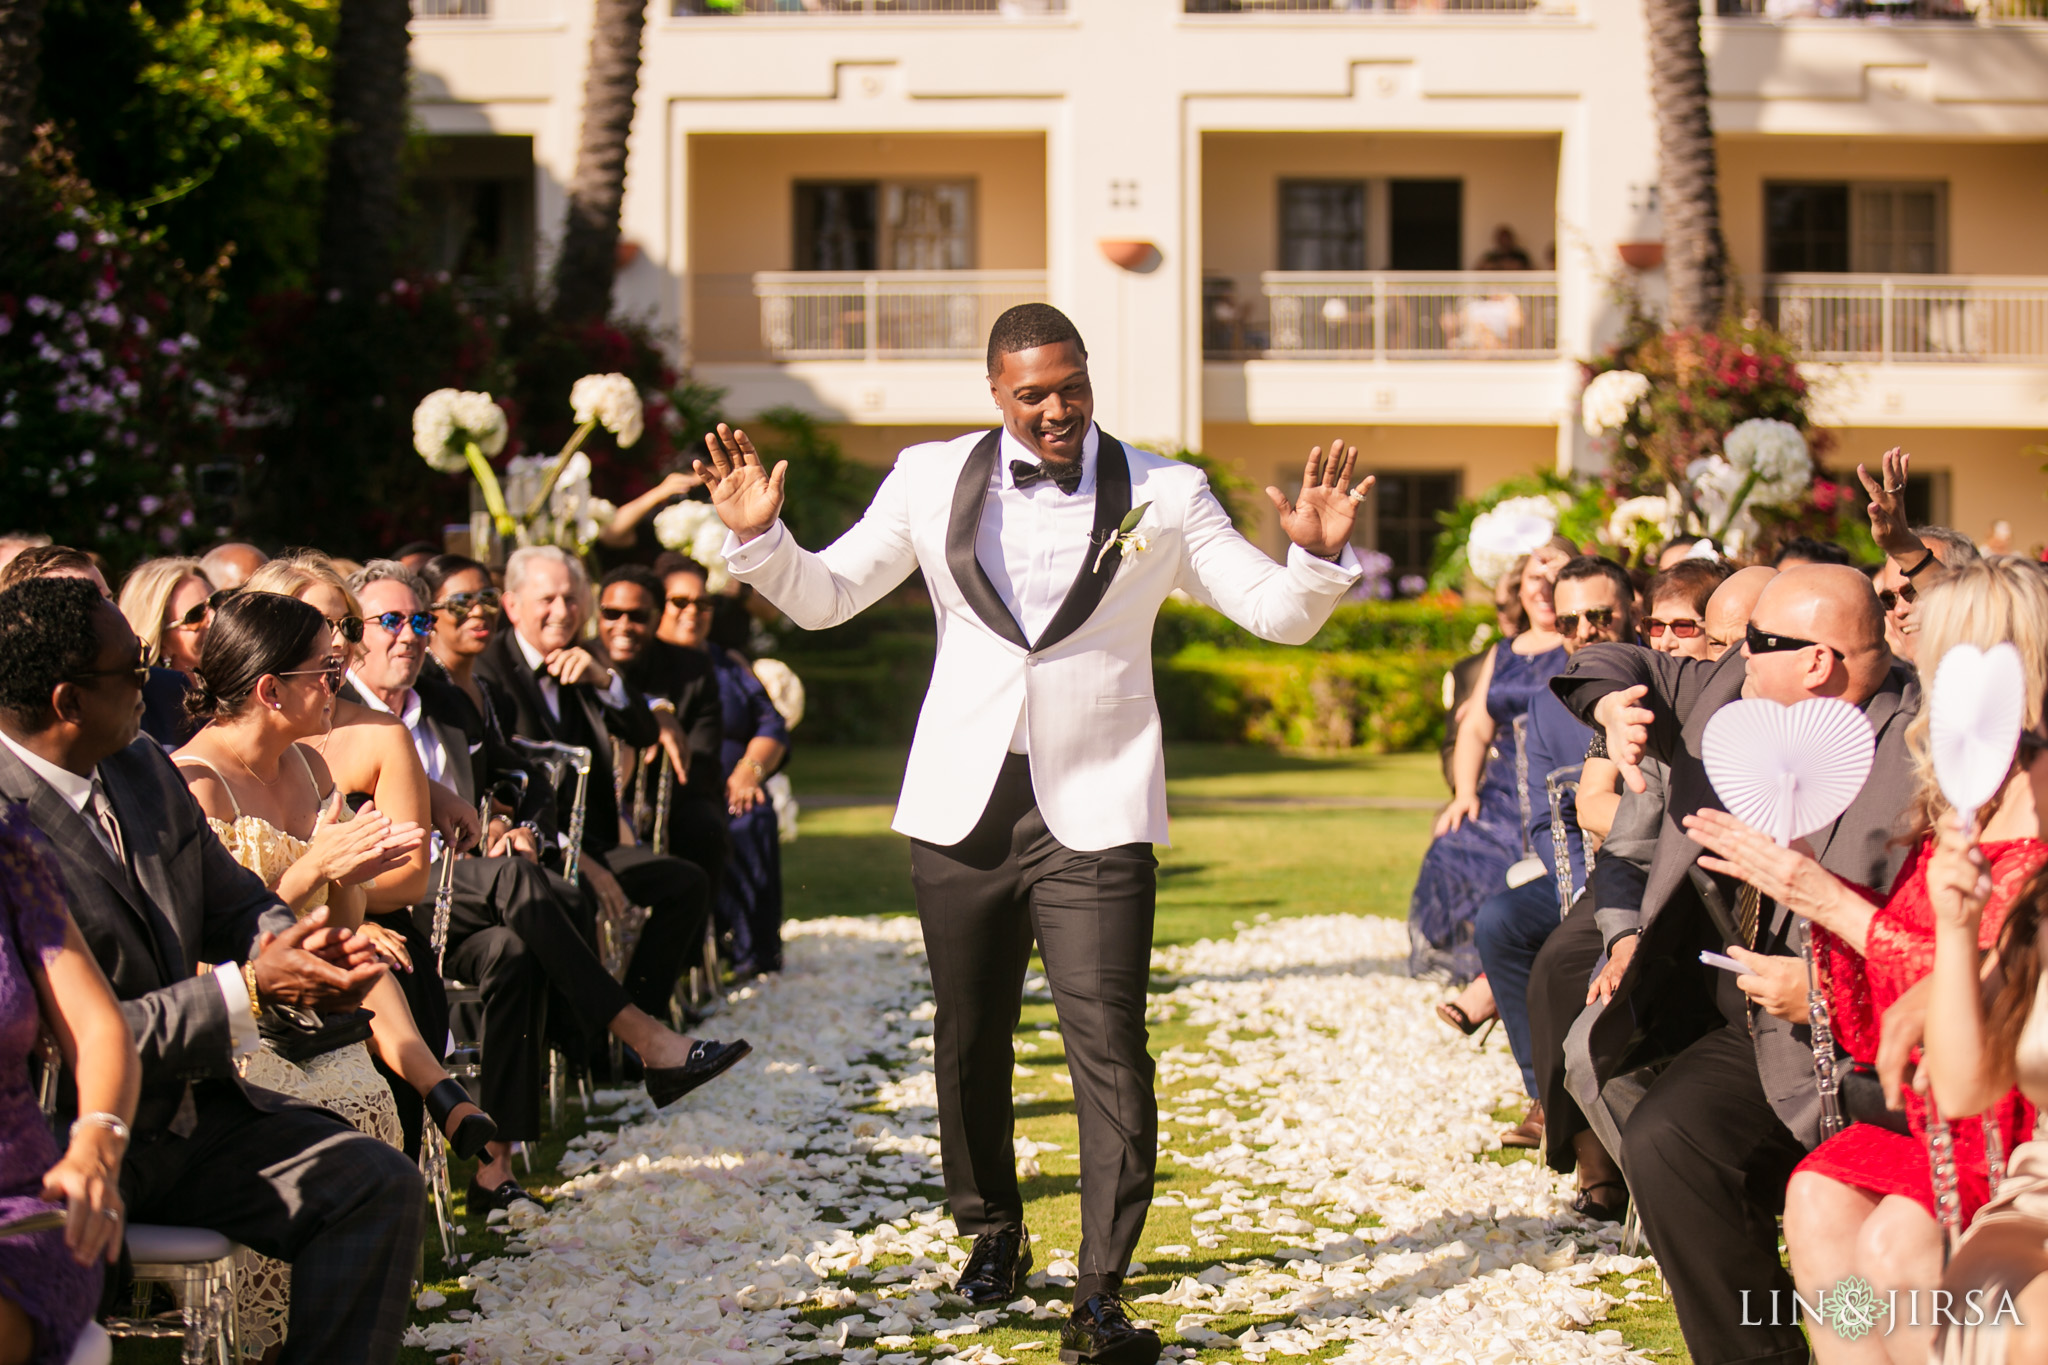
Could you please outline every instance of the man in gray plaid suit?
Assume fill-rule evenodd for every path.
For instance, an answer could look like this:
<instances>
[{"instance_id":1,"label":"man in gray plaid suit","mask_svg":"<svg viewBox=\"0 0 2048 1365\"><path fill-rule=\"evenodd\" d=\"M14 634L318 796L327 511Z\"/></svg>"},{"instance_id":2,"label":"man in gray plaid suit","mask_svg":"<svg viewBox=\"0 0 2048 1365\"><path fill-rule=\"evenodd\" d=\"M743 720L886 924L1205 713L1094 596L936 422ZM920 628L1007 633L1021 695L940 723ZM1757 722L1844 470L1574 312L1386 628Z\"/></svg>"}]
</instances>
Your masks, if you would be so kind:
<instances>
[{"instance_id":1,"label":"man in gray plaid suit","mask_svg":"<svg viewBox=\"0 0 2048 1365\"><path fill-rule=\"evenodd\" d=\"M403 1155L333 1115L241 1081L234 1060L259 1044L252 999L318 1011L352 1010L382 972L359 937L294 918L260 880L237 864L216 838L174 767L153 740L137 738L145 673L138 641L117 609L84 581L37 578L0 592L0 798L22 805L56 848L73 915L120 1002L143 1059L142 1091L121 1184L128 1211L137 1221L208 1228L293 1266L292 1302L280 1362L389 1362L397 1356L421 1227L424 1194L419 1174ZM199 961L222 964L201 974Z\"/></svg>"}]
</instances>

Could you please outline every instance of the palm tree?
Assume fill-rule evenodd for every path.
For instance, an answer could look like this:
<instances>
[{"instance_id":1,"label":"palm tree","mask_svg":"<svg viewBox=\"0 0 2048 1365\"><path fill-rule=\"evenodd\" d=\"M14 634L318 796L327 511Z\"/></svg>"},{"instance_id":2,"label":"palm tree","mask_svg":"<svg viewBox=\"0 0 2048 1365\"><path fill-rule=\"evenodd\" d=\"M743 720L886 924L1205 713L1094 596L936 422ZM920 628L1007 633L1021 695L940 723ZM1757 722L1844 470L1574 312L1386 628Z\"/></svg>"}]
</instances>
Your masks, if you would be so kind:
<instances>
[{"instance_id":1,"label":"palm tree","mask_svg":"<svg viewBox=\"0 0 2048 1365\"><path fill-rule=\"evenodd\" d=\"M401 159L409 107L408 92L410 0L341 0L333 49L331 108L334 131L330 144L320 243L320 276L327 287L364 295L389 285L396 265L401 231Z\"/></svg>"},{"instance_id":2,"label":"palm tree","mask_svg":"<svg viewBox=\"0 0 2048 1365\"><path fill-rule=\"evenodd\" d=\"M595 0L578 157L569 191L563 238L555 270L553 313L565 320L603 319L609 312L620 230L620 215L625 183L628 139L634 114L646 0Z\"/></svg>"},{"instance_id":3,"label":"palm tree","mask_svg":"<svg viewBox=\"0 0 2048 1365\"><path fill-rule=\"evenodd\" d=\"M1699 0L1644 0L1650 48L1651 88L1658 135L1660 175L1659 199L1664 231L1666 277L1669 290L1669 321L1676 326L1714 327L1728 305L1728 262L1720 222L1716 151L1709 104L1708 71L1701 43Z\"/></svg>"},{"instance_id":4,"label":"palm tree","mask_svg":"<svg viewBox=\"0 0 2048 1365\"><path fill-rule=\"evenodd\" d=\"M44 0L0 0L0 184L18 175L34 145L33 118L39 72L40 46Z\"/></svg>"}]
</instances>

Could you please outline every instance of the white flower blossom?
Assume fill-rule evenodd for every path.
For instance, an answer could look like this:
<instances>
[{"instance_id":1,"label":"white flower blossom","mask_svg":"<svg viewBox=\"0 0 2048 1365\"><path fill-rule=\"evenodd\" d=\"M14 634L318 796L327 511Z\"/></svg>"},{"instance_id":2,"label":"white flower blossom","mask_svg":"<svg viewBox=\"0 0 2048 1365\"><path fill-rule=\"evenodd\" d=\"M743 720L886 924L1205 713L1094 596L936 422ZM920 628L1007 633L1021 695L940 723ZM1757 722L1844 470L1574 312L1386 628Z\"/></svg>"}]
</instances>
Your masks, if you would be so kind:
<instances>
[{"instance_id":1,"label":"white flower blossom","mask_svg":"<svg viewBox=\"0 0 2048 1365\"><path fill-rule=\"evenodd\" d=\"M1611 370L1599 374L1587 384L1582 396L1582 422L1587 435L1597 438L1623 426L1650 391L1652 385L1647 377L1629 370Z\"/></svg>"},{"instance_id":2,"label":"white flower blossom","mask_svg":"<svg viewBox=\"0 0 2048 1365\"><path fill-rule=\"evenodd\" d=\"M1615 545L1637 552L1668 538L1668 529L1671 519L1666 497L1659 494L1635 497L1621 501L1610 516L1607 526L1608 540Z\"/></svg>"},{"instance_id":3,"label":"white flower blossom","mask_svg":"<svg viewBox=\"0 0 2048 1365\"><path fill-rule=\"evenodd\" d=\"M1558 521L1559 508L1551 498L1543 496L1508 497L1474 519L1468 539L1467 560L1474 576L1489 588L1514 567L1514 562L1552 537Z\"/></svg>"},{"instance_id":4,"label":"white flower blossom","mask_svg":"<svg viewBox=\"0 0 2048 1365\"><path fill-rule=\"evenodd\" d=\"M1728 432L1722 444L1729 464L1746 474L1754 472L1757 479L1744 506L1784 506L1796 501L1812 482L1812 462L1806 440L1795 426L1779 420L1759 418L1744 421Z\"/></svg>"},{"instance_id":5,"label":"white flower blossom","mask_svg":"<svg viewBox=\"0 0 2048 1365\"><path fill-rule=\"evenodd\" d=\"M707 592L721 593L731 581L729 569L723 556L723 547L727 530L710 503L685 500L670 505L655 516L653 526L657 540L666 548L685 554L704 565L707 571Z\"/></svg>"},{"instance_id":6,"label":"white flower blossom","mask_svg":"<svg viewBox=\"0 0 2048 1365\"><path fill-rule=\"evenodd\" d=\"M442 389L431 392L419 402L413 415L414 448L430 467L444 473L458 473L467 468L465 445L473 441L487 459L503 450L507 437L507 424L504 412L487 393Z\"/></svg>"},{"instance_id":7,"label":"white flower blossom","mask_svg":"<svg viewBox=\"0 0 2048 1365\"><path fill-rule=\"evenodd\" d=\"M576 381L571 390L571 402L578 425L594 420L614 435L619 446L624 449L635 444L643 432L643 404L637 389L629 378L619 373L585 375Z\"/></svg>"}]
</instances>

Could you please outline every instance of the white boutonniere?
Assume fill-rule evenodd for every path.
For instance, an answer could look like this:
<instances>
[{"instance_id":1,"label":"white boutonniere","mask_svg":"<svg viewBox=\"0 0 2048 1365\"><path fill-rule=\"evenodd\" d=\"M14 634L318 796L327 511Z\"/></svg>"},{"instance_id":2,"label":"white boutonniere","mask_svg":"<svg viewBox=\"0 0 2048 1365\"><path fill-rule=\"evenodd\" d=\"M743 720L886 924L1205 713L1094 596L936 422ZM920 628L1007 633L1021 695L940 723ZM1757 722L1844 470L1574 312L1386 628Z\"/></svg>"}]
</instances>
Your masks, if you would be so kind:
<instances>
[{"instance_id":1,"label":"white boutonniere","mask_svg":"<svg viewBox=\"0 0 2048 1365\"><path fill-rule=\"evenodd\" d=\"M1099 572L1103 561L1112 548L1120 549L1122 558L1127 559L1149 548L1149 539L1137 529L1150 506L1149 502L1137 506L1123 518L1116 533L1105 540L1090 571Z\"/></svg>"}]
</instances>

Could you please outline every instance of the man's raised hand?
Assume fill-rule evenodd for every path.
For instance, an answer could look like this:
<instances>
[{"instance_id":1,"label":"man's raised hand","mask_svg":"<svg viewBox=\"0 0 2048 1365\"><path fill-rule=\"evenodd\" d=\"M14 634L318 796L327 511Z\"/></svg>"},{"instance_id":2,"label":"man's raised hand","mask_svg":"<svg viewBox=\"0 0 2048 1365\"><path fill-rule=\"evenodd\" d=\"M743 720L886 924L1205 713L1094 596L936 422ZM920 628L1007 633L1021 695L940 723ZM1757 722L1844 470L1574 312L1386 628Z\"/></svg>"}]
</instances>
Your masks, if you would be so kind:
<instances>
[{"instance_id":1,"label":"man's raised hand","mask_svg":"<svg viewBox=\"0 0 2048 1365\"><path fill-rule=\"evenodd\" d=\"M1637 685L1603 697L1596 705L1593 718L1605 729L1609 757L1617 766L1628 789L1639 794L1646 790L1646 782L1641 773L1640 762L1648 741L1648 728L1655 720L1655 713L1637 704L1647 693L1647 686Z\"/></svg>"},{"instance_id":2,"label":"man's raised hand","mask_svg":"<svg viewBox=\"0 0 2048 1365\"><path fill-rule=\"evenodd\" d=\"M722 423L704 438L710 461L699 460L694 463L695 472L705 481L721 520L743 544L765 534L777 521L783 504L787 461L778 461L771 472L764 469L760 458L747 435Z\"/></svg>"},{"instance_id":3,"label":"man's raised hand","mask_svg":"<svg viewBox=\"0 0 2048 1365\"><path fill-rule=\"evenodd\" d=\"M1312 448L1305 465L1299 501L1291 503L1276 486L1265 490L1280 514L1281 526L1291 542L1324 559L1336 559L1348 543L1359 506L1376 481L1368 474L1354 489L1349 485L1359 450L1338 439L1333 439L1327 461L1321 447Z\"/></svg>"}]
</instances>

